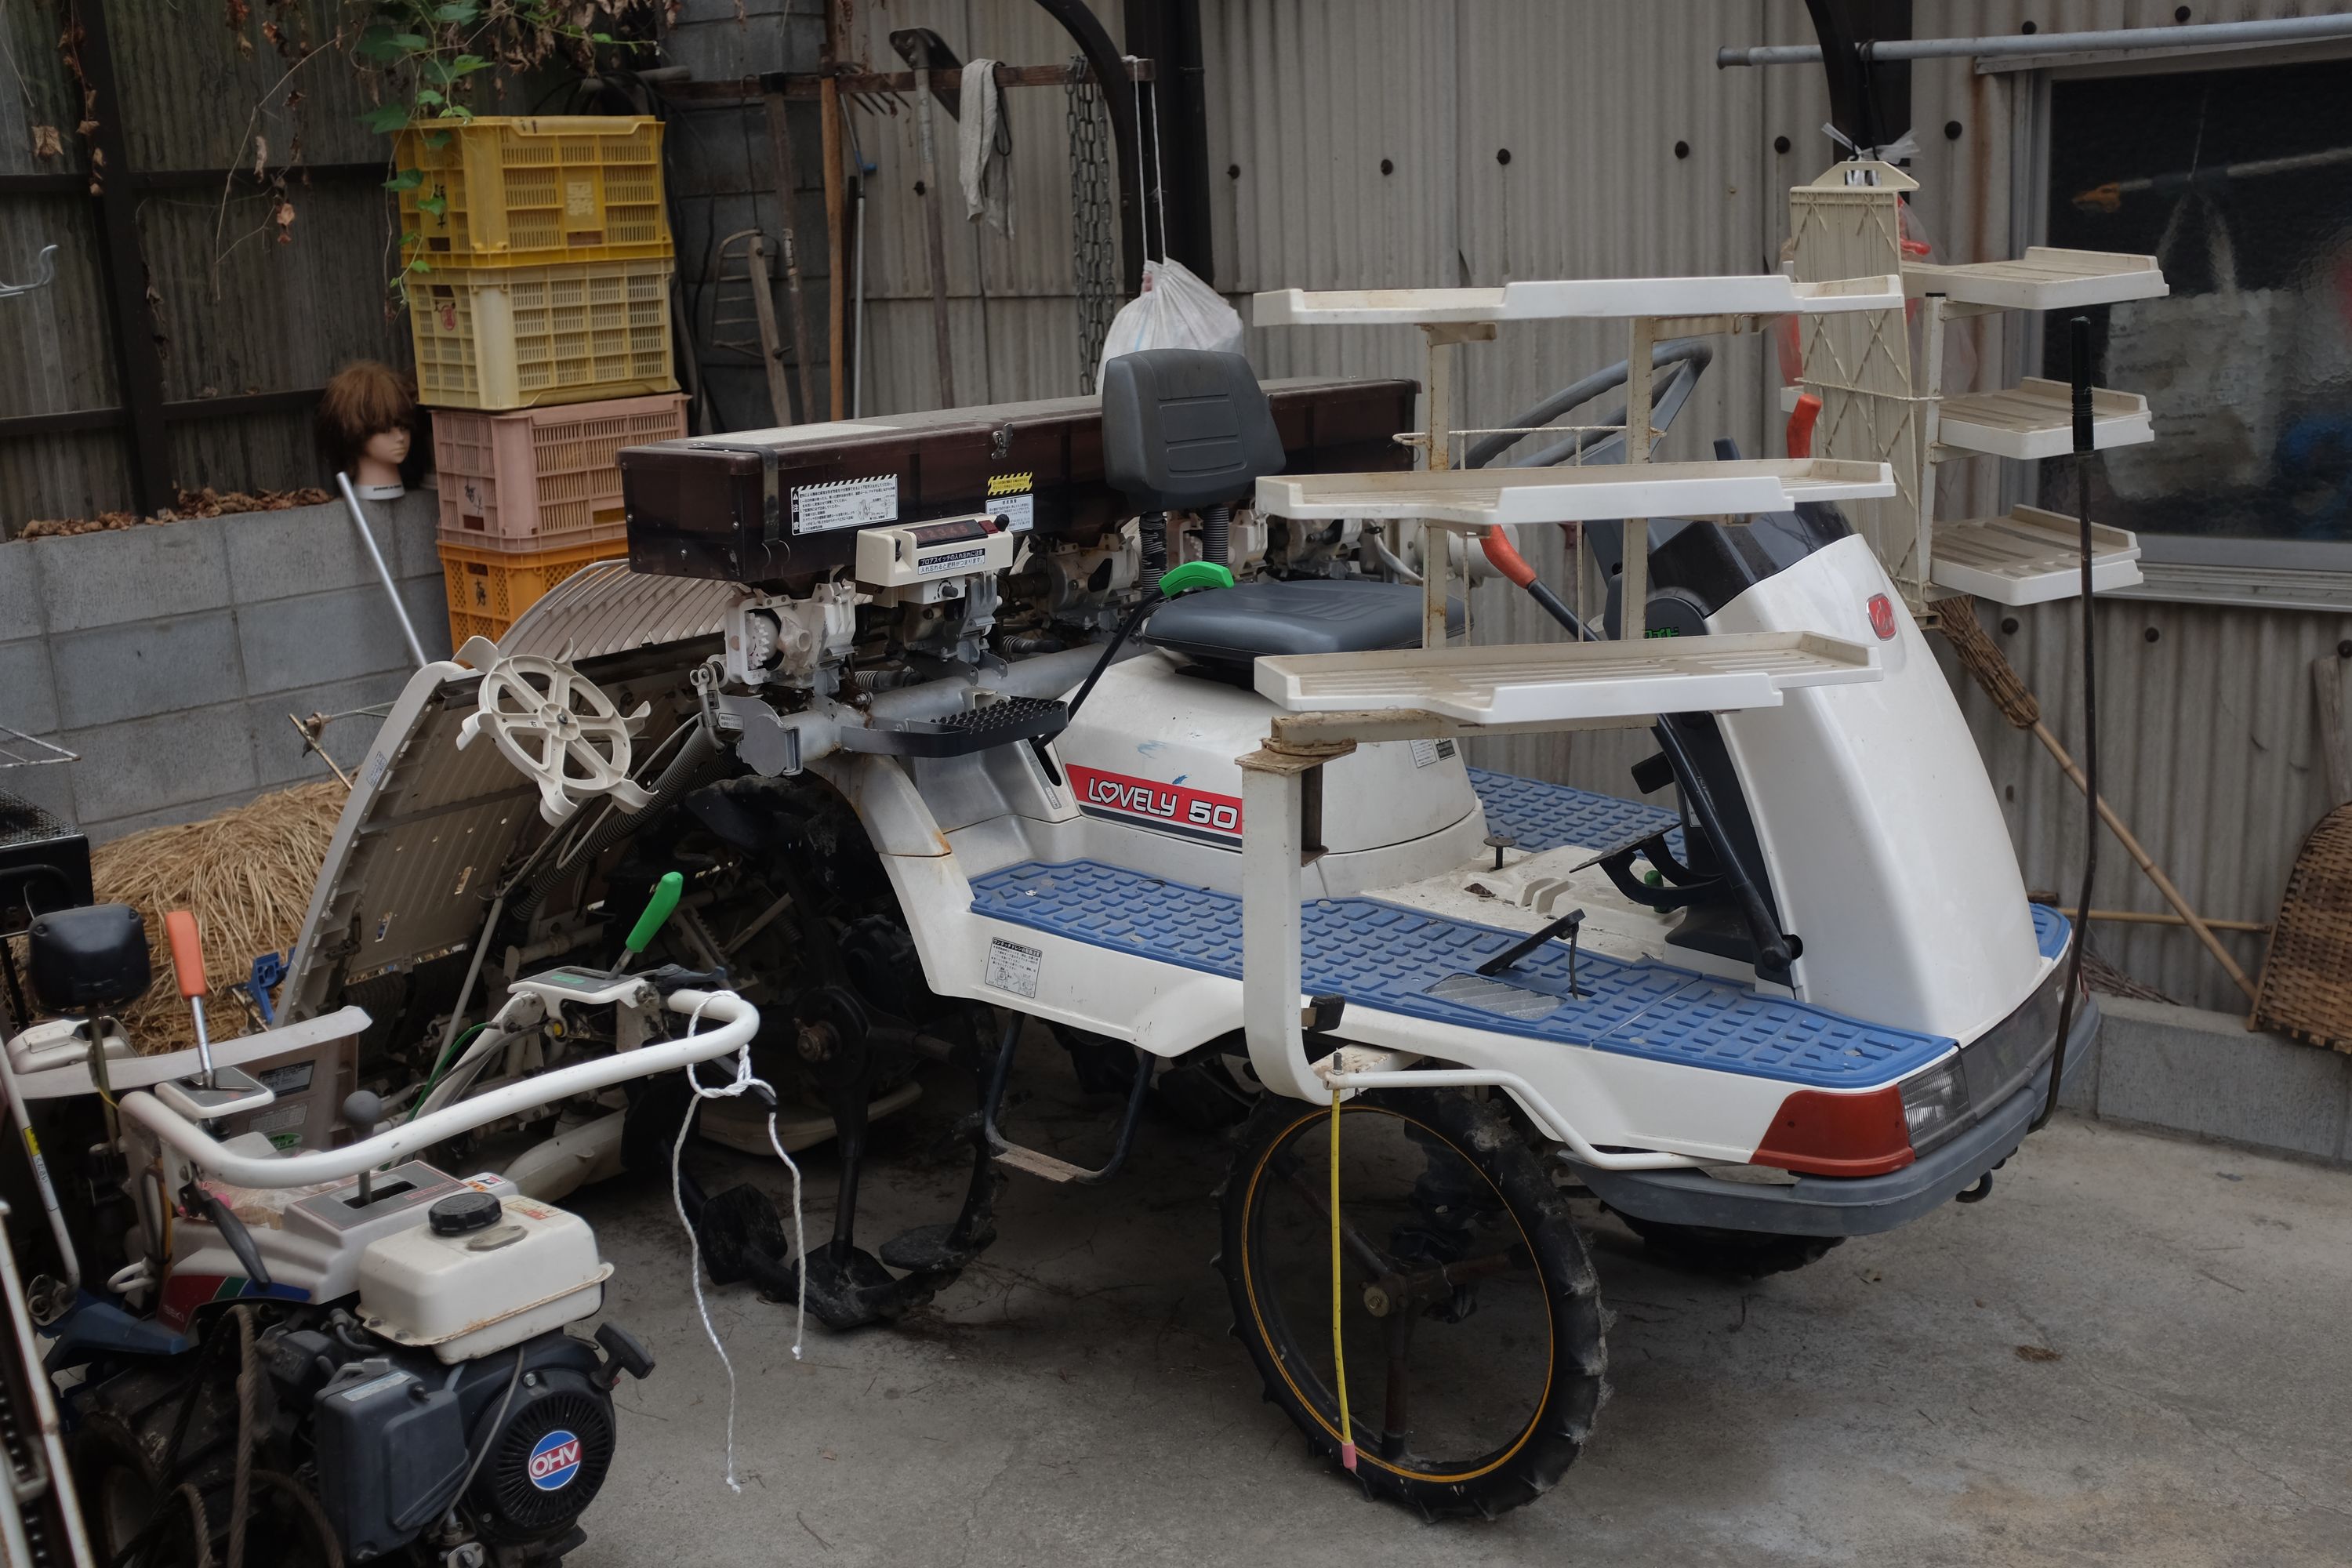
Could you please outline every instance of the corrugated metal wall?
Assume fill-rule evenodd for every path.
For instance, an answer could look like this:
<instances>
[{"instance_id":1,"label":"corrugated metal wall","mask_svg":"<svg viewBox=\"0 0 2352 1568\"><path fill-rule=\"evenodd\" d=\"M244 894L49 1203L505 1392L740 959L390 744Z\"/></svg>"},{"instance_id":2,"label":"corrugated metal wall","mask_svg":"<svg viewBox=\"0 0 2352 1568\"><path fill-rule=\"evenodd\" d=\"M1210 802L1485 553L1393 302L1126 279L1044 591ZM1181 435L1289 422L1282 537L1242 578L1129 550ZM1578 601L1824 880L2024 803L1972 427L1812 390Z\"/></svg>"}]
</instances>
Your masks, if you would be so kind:
<instances>
[{"instance_id":1,"label":"corrugated metal wall","mask_svg":"<svg viewBox=\"0 0 2352 1568\"><path fill-rule=\"evenodd\" d=\"M168 402L318 386L349 358L406 359L405 329L386 309L385 283L395 268L389 208L374 177L310 178L296 170L286 195L296 214L280 244L273 195L242 183L233 191L189 185L146 190L138 209ZM273 171L296 152L310 165L384 159L389 144L360 125L363 90L338 48L327 47L296 69L258 32L265 19L284 29L291 43L331 41L342 18L340 0L294 0L231 28L221 7L118 4L107 7L130 165L141 172L249 166L261 136ZM53 288L0 305L0 416L98 409L119 403L110 320L100 282L99 243L90 201L79 194L10 194L0 204L0 277L22 278L43 244L60 246ZM45 0L18 0L0 10L0 91L22 118L0 137L0 174L61 174L87 170L78 96L59 55L62 8ZM100 430L12 437L0 444L0 535L37 516L80 515L131 504L123 434ZM174 422L170 430L173 479L183 486L286 487L318 483L324 474L305 412ZM60 155L36 155L34 126L58 131Z\"/></svg>"},{"instance_id":2,"label":"corrugated metal wall","mask_svg":"<svg viewBox=\"0 0 2352 1568\"><path fill-rule=\"evenodd\" d=\"M1074 301L1066 89L1051 86L1011 89L1004 97L1014 152L1011 237L966 219L955 163L957 122L937 110L933 124L941 189L956 404L1076 395L1080 390L1077 324ZM908 412L946 405L939 392L922 205L913 187L922 177L914 100L908 94L889 115L852 109L851 121L864 159L871 164L865 213L866 412ZM859 50L877 71L904 68L887 41L890 30L930 26L962 60L986 57L1009 65L1063 64L1076 55L1074 41L1033 0L895 0L889 6L858 6ZM1093 7L1116 42L1123 36L1122 7L1113 0L1093 0Z\"/></svg>"},{"instance_id":3,"label":"corrugated metal wall","mask_svg":"<svg viewBox=\"0 0 2352 1568\"><path fill-rule=\"evenodd\" d=\"M2110 600L2098 610L2103 794L2195 906L2208 917L2268 921L2274 913L2297 846L2329 804L2316 735L2311 665L2348 643L2352 617L2294 610ZM1930 233L1958 260L2011 255L2040 236L2011 231L2011 100L2026 78L1979 74L1964 59L1917 63L1913 68L1913 118L1922 150L1914 166ZM2074 897L2083 850L2084 801L2031 736L2010 728L1970 683L1961 697L2011 824L2029 885ZM2042 699L2046 722L2080 754L2079 620L2071 605L1983 615L2010 658ZM2093 931L2099 953L2178 1000L2226 1011L2246 1011L2245 997L2190 933L2179 928L2105 922ZM2152 0L1988 0L1975 5L1916 8L1920 34L2046 32L2172 25L2176 6ZM2095 907L2156 911L2167 907L2112 837L2104 837ZM2337 10L2339 5L2227 0L2194 7L2194 23L2224 22ZM2247 933L2221 938L2248 973L2259 976L2263 939ZM1979 385L1990 385L2000 369L2000 344L1980 337ZM1970 462L1977 499L1991 503L1993 461ZM2030 372L2012 361L2009 378Z\"/></svg>"}]
</instances>

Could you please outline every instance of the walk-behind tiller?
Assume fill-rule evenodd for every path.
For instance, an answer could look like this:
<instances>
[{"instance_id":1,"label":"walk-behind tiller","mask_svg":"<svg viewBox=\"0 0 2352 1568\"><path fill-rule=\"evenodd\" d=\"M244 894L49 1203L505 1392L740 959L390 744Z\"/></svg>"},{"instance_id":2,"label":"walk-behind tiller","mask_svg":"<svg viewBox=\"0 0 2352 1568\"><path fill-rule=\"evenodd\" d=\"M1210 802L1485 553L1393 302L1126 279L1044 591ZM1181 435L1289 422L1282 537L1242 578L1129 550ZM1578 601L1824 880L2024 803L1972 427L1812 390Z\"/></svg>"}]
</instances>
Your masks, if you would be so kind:
<instances>
[{"instance_id":1,"label":"walk-behind tiller","mask_svg":"<svg viewBox=\"0 0 2352 1568\"><path fill-rule=\"evenodd\" d=\"M188 915L168 917L178 986L195 1012L195 1049L142 1058L109 1015L149 986L146 940L135 911L111 903L42 911L26 938L34 997L61 1019L21 1031L0 1055L0 1077L48 1199L54 1190L30 1119L47 1128L73 1223L50 1201L61 1275L36 1283L88 1535L99 1563L267 1565L390 1561L467 1568L553 1563L585 1538L576 1523L604 1483L616 1450L613 1385L653 1371L644 1346L609 1320L587 1342L565 1328L597 1312L609 1274L586 1223L493 1173L457 1178L417 1156L500 1119L740 1051L760 1026L753 1006L677 970L554 968L518 981L486 1027L488 1047L552 1037L610 1015L634 1044L443 1105L391 1114L373 1092L353 1091L339 1108L354 1142L296 1152L270 1137L371 1018L356 1005L215 1046L205 1035L203 958ZM659 921L655 910L634 935L633 957Z\"/></svg>"}]
</instances>

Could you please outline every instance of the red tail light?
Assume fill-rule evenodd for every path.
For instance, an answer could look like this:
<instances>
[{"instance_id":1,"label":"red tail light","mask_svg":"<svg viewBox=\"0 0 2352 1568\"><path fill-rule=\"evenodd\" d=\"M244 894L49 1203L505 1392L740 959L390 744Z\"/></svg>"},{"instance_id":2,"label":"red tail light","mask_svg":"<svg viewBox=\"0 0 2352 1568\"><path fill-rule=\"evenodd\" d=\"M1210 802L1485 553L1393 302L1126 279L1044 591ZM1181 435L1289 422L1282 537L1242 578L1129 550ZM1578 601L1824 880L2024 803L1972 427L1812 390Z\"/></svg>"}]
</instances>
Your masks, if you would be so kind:
<instances>
[{"instance_id":1,"label":"red tail light","mask_svg":"<svg viewBox=\"0 0 2352 1568\"><path fill-rule=\"evenodd\" d=\"M1894 610L1889 597L1885 595L1874 595L1867 602L1868 619L1874 632L1880 640L1890 640L1895 637L1897 628Z\"/></svg>"},{"instance_id":2,"label":"red tail light","mask_svg":"<svg viewBox=\"0 0 2352 1568\"><path fill-rule=\"evenodd\" d=\"M1801 1089L1785 1099L1751 1158L1753 1163L1805 1173L1846 1177L1875 1176L1901 1169L1915 1161L1899 1088L1892 1084L1861 1095Z\"/></svg>"}]
</instances>

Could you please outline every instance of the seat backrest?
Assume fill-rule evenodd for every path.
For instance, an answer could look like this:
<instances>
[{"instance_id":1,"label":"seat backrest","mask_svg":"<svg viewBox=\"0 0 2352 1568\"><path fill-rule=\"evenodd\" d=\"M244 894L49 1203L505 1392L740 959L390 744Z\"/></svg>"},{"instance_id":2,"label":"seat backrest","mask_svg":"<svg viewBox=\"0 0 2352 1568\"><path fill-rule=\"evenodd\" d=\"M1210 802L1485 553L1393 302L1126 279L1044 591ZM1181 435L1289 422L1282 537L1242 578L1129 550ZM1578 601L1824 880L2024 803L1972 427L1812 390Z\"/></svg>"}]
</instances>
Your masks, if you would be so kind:
<instances>
[{"instance_id":1,"label":"seat backrest","mask_svg":"<svg viewBox=\"0 0 2352 1568\"><path fill-rule=\"evenodd\" d=\"M1245 501L1259 477L1282 471L1286 456L1266 397L1244 356L1201 350L1160 349L1121 353L1106 363L1101 390L1105 477L1139 513Z\"/></svg>"},{"instance_id":2,"label":"seat backrest","mask_svg":"<svg viewBox=\"0 0 2352 1568\"><path fill-rule=\"evenodd\" d=\"M149 950L140 914L126 904L100 904L40 914L29 927L28 966L36 998L43 1007L57 1014L125 1005L144 994L152 980Z\"/></svg>"}]
</instances>

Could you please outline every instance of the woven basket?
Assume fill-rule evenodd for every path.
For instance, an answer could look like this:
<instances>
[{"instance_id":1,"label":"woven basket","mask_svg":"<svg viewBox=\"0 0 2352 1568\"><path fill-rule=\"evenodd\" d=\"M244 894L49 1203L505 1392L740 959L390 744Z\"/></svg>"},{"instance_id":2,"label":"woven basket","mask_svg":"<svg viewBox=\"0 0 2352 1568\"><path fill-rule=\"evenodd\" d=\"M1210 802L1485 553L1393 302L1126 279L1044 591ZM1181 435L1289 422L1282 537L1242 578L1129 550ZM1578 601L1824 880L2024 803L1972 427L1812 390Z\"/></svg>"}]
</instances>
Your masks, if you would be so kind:
<instances>
[{"instance_id":1,"label":"woven basket","mask_svg":"<svg viewBox=\"0 0 2352 1568\"><path fill-rule=\"evenodd\" d=\"M2352 1055L2352 803L2331 810L2310 833L2298 852L2273 929L2254 1012L2255 1026Z\"/></svg>"}]
</instances>

